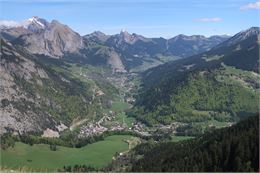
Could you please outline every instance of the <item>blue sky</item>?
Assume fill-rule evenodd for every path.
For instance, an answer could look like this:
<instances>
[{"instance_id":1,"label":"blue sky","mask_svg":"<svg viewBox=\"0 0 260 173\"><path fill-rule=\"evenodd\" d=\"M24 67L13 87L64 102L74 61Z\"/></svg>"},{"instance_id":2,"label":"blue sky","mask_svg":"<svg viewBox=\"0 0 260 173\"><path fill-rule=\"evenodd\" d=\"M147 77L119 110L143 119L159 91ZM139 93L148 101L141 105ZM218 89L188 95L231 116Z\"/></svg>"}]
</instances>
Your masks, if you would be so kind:
<instances>
[{"instance_id":1,"label":"blue sky","mask_svg":"<svg viewBox=\"0 0 260 173\"><path fill-rule=\"evenodd\" d=\"M260 26L260 0L0 0L0 21L7 20L22 21L33 16L38 16L48 20L57 19L62 23L66 24L76 31L83 35L90 33L97 30L101 31L107 34L113 34L118 33L125 28L128 32L141 34L148 37L163 37L168 38L180 34L184 34L188 35L199 34L207 36L221 34L234 34L240 31L248 28L252 26Z\"/></svg>"}]
</instances>

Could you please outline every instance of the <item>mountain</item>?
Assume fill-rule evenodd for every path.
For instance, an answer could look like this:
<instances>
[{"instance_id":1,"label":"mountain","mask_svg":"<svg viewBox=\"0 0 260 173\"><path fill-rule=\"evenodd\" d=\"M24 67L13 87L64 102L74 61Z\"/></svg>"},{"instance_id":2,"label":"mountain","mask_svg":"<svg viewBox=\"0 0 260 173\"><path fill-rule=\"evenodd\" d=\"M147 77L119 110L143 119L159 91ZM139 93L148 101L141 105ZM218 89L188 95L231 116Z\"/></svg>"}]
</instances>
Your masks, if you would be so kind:
<instances>
[{"instance_id":1,"label":"mountain","mask_svg":"<svg viewBox=\"0 0 260 173\"><path fill-rule=\"evenodd\" d=\"M206 59L204 60L209 61L216 59L218 59L227 65L233 66L237 68L250 71L255 71L253 72L259 73L259 67L258 69L259 59L259 50L260 32L260 28L258 27L253 27L241 32L240 32L224 42L215 47L211 50L202 55L202 59ZM200 54L198 57L201 56ZM224 57L220 57L223 56L224 54Z\"/></svg>"},{"instance_id":2,"label":"mountain","mask_svg":"<svg viewBox=\"0 0 260 173\"><path fill-rule=\"evenodd\" d=\"M23 23L22 24L23 27L33 32L38 32L47 28L49 24L49 22L44 19L40 18L36 16L35 16L31 18L30 18L26 21Z\"/></svg>"},{"instance_id":3,"label":"mountain","mask_svg":"<svg viewBox=\"0 0 260 173\"><path fill-rule=\"evenodd\" d=\"M259 150L259 116L257 115L228 128L220 129L204 135L198 138L176 143L171 142L153 145L143 144L135 148L133 156L130 164L133 163L131 172L259 172L259 155L258 157ZM135 158L141 158L138 160Z\"/></svg>"},{"instance_id":4,"label":"mountain","mask_svg":"<svg viewBox=\"0 0 260 173\"><path fill-rule=\"evenodd\" d=\"M148 70L143 73L142 88L136 102L135 106L129 114L150 125L161 123L164 124L170 124L174 122L189 123L193 122L191 131L183 129L181 132L195 134L200 133L204 131L205 123L213 121L226 122L234 122L241 118L245 112L249 115L258 112L258 100L259 94L257 91L259 87L258 82L260 78L258 69L259 59L259 27L255 33L255 28L251 28L244 33L245 37L235 44L231 44L240 34L236 35L225 42L206 52L187 58L168 63Z\"/></svg>"},{"instance_id":5,"label":"mountain","mask_svg":"<svg viewBox=\"0 0 260 173\"><path fill-rule=\"evenodd\" d=\"M67 26L62 24L55 20L53 20L46 28L38 32L20 36L20 37L13 42L16 44L18 44L30 51L31 53L36 54L40 54L50 56L56 58L58 58L64 56L64 54L69 53L77 53L80 49L84 47L83 42L81 36L77 33L75 32Z\"/></svg>"},{"instance_id":6,"label":"mountain","mask_svg":"<svg viewBox=\"0 0 260 173\"><path fill-rule=\"evenodd\" d=\"M207 38L203 36L190 36L180 35L171 39L157 38L147 38L141 35L135 34L136 33L131 34L126 31L122 31L118 34L112 35L107 35L101 32L97 31L82 37L77 33L67 26L62 24L55 20L50 23L44 19L37 17L33 17L29 19L11 26L0 26L1 30L1 37L14 44L22 46L32 53L46 55L55 58L64 58L72 62L91 63L101 66L107 66L116 71L124 72L125 71L131 71L135 72L142 71L152 67L157 66L166 62L197 54L209 49L226 40L229 37L223 36L215 36Z\"/></svg>"},{"instance_id":7,"label":"mountain","mask_svg":"<svg viewBox=\"0 0 260 173\"><path fill-rule=\"evenodd\" d=\"M145 70L153 66L156 66L163 63L168 61L175 60L178 58L182 58L202 52L208 50L213 47L229 38L230 37L224 36L214 36L207 38L203 36L190 36L180 35L168 40L163 38L147 38L143 36L136 34L135 33L131 34L126 31L122 31L118 34L108 36L104 34L99 32L95 32L91 34L83 36L87 43L92 43L91 46L95 45L100 44L107 47L112 47L115 52L119 55L123 64L127 70L132 71L139 71L139 69Z\"/></svg>"},{"instance_id":8,"label":"mountain","mask_svg":"<svg viewBox=\"0 0 260 173\"><path fill-rule=\"evenodd\" d=\"M106 78L97 68L90 67L66 63L49 57L41 57L33 55L25 49L1 39L1 65L0 81L1 94L0 110L1 134L10 131L24 133L42 134L46 130L56 134L73 124L74 120L82 120L89 121L103 116L102 110L110 107L111 103L118 94L118 90ZM83 74L86 78L81 78Z\"/></svg>"},{"instance_id":9,"label":"mountain","mask_svg":"<svg viewBox=\"0 0 260 173\"><path fill-rule=\"evenodd\" d=\"M99 31L96 31L92 33L87 35L83 36L83 38L89 41L98 43L99 44L103 44L110 36L107 35Z\"/></svg>"},{"instance_id":10,"label":"mountain","mask_svg":"<svg viewBox=\"0 0 260 173\"><path fill-rule=\"evenodd\" d=\"M26 35L32 33L31 31L23 27L15 27L11 28L4 28L0 30L0 34L1 38L6 39L4 40L12 41L16 39L22 35Z\"/></svg>"},{"instance_id":11,"label":"mountain","mask_svg":"<svg viewBox=\"0 0 260 173\"><path fill-rule=\"evenodd\" d=\"M185 57L200 53L206 51L224 41L230 37L226 36L214 36L207 38L204 36L197 35L189 36L183 35L179 35L170 39L156 38L146 38L140 35L134 33L130 34L126 31L121 31L121 33L112 36L106 41L106 45L112 46L121 50L121 51L125 51L129 52L133 55L146 56L154 56L158 54L179 56L180 57Z\"/></svg>"},{"instance_id":12,"label":"mountain","mask_svg":"<svg viewBox=\"0 0 260 173\"><path fill-rule=\"evenodd\" d=\"M29 51L34 54L40 54L49 56L55 58L60 58L66 54L71 53L76 54L84 47L83 43L82 38L79 34L74 31L67 26L62 24L55 20L50 23L44 19L35 16L22 22L21 22L14 26L1 26L1 37L13 43L21 46L25 48Z\"/></svg>"},{"instance_id":13,"label":"mountain","mask_svg":"<svg viewBox=\"0 0 260 173\"><path fill-rule=\"evenodd\" d=\"M22 28L27 29L33 32L37 32L46 28L49 24L49 22L44 19L40 18L36 16L33 16L33 17L21 22L16 22L15 24L11 25L2 25L1 24L0 29L7 29L18 28Z\"/></svg>"},{"instance_id":14,"label":"mountain","mask_svg":"<svg viewBox=\"0 0 260 173\"><path fill-rule=\"evenodd\" d=\"M259 34L260 34L259 27L253 27L239 33L220 44L214 47L210 50L194 56L173 62L167 63L156 68L150 69L143 73L145 78L150 78L150 82L146 87L162 78L159 76L165 73L179 74L177 72L188 71L198 68L205 65L210 67L215 64L228 63L232 66L240 66L240 68L245 70L252 71L259 73L257 66L258 62L259 62L258 58L259 52L258 53L259 43L259 39L260 41ZM241 38L246 35L248 36L238 42L234 43L233 39L234 40L242 39ZM188 68L184 66L193 65ZM149 83L149 80L145 81ZM231 62L230 60L235 60Z\"/></svg>"},{"instance_id":15,"label":"mountain","mask_svg":"<svg viewBox=\"0 0 260 173\"><path fill-rule=\"evenodd\" d=\"M45 29L46 29L49 24L45 19L40 18L36 16L33 17L28 19L22 22L18 23L17 23L14 25L9 26L7 25L1 25L0 28L0 33L1 37L7 40L11 41L17 38L22 35L39 32Z\"/></svg>"},{"instance_id":16,"label":"mountain","mask_svg":"<svg viewBox=\"0 0 260 173\"><path fill-rule=\"evenodd\" d=\"M167 45L168 51L169 53L177 56L186 57L190 56L203 52L210 50L213 47L219 44L229 38L228 36L213 36L206 38L205 36L197 35L189 36L183 35L179 35L175 37L168 40L167 41Z\"/></svg>"},{"instance_id":17,"label":"mountain","mask_svg":"<svg viewBox=\"0 0 260 173\"><path fill-rule=\"evenodd\" d=\"M56 127L54 126L59 124L47 113L35 111L31 111L35 106L37 110L37 104L39 104L33 96L26 92L23 92L26 86L26 82L32 81L33 78L37 79L38 85L43 85L42 80L50 78L49 77L48 73L39 66L36 65L33 61L28 58L28 54L24 52L20 52L15 49L12 44L6 42L1 39L1 76L1 85L0 83L1 91L1 132L4 133L8 128L12 129L16 131L36 131L41 130L50 126Z\"/></svg>"},{"instance_id":18,"label":"mountain","mask_svg":"<svg viewBox=\"0 0 260 173\"><path fill-rule=\"evenodd\" d=\"M109 38L106 42L106 44L112 46L116 48L124 49L126 45L127 46L132 45L138 42L138 41L143 42L151 42L152 40L148 38L146 38L140 35L134 34L136 33L131 34L126 31L121 31L120 34L113 35L109 37Z\"/></svg>"},{"instance_id":19,"label":"mountain","mask_svg":"<svg viewBox=\"0 0 260 173\"><path fill-rule=\"evenodd\" d=\"M252 27L248 29L240 32L235 35L231 38L227 40L226 41L225 43L221 44L222 47L227 46L233 45L238 43L251 37L257 35L258 37L258 41L259 39L259 27ZM216 48L218 48L217 46Z\"/></svg>"},{"instance_id":20,"label":"mountain","mask_svg":"<svg viewBox=\"0 0 260 173\"><path fill-rule=\"evenodd\" d=\"M117 72L126 72L125 68L121 60L120 56L117 52L112 49L114 48L105 47L101 47L103 48L98 49L96 53L95 54L95 61L97 61L97 59L101 60L100 65L102 65L102 57L104 62L105 60L105 64L107 64L113 69Z\"/></svg>"}]
</instances>

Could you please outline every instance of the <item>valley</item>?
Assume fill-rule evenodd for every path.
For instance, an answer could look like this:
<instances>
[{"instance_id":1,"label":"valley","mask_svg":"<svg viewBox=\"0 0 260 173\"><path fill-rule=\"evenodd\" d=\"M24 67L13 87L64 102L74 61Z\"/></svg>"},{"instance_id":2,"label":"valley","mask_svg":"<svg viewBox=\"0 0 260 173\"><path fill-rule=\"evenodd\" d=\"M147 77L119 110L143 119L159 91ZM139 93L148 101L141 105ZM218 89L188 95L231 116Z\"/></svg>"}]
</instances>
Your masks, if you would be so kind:
<instances>
[{"instance_id":1,"label":"valley","mask_svg":"<svg viewBox=\"0 0 260 173\"><path fill-rule=\"evenodd\" d=\"M222 171L242 170L253 171L258 170L256 163L257 143L259 107L259 43L260 27L252 27L238 33L231 37L223 35L206 37L201 35L188 36L181 34L171 38L149 38L125 31L112 35L107 35L98 31L82 36L57 20L49 21L35 16L20 25L13 27L1 27L0 92L0 117L1 153L0 168L5 171L16 170L23 172L56 171L63 172L116 171ZM223 156L225 151L230 154L227 161ZM242 152L242 145L246 151ZM242 137L239 133L247 135ZM198 163L197 159L204 163Z\"/></svg>"}]
</instances>

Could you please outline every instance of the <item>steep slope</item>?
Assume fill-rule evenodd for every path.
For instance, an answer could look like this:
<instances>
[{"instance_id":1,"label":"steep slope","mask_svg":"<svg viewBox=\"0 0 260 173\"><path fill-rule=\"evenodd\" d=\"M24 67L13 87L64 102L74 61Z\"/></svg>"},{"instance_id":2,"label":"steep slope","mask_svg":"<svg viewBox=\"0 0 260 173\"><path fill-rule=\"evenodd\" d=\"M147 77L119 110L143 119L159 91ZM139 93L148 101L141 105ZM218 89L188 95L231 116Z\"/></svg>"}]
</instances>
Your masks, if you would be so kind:
<instances>
[{"instance_id":1,"label":"steep slope","mask_svg":"<svg viewBox=\"0 0 260 173\"><path fill-rule=\"evenodd\" d=\"M165 143L150 147L145 145L137 147L135 151L136 156L143 155L137 162L131 161L134 163L131 171L136 172L259 172L259 117L257 115L239 123L229 128L221 129L192 140L176 143ZM146 148L153 148L150 150Z\"/></svg>"},{"instance_id":2,"label":"steep slope","mask_svg":"<svg viewBox=\"0 0 260 173\"><path fill-rule=\"evenodd\" d=\"M118 90L96 71L92 70L87 66L83 66L65 63L63 61L51 59L47 57L37 57L31 54L23 48L17 47L1 39L1 71L0 75L1 101L1 115L0 119L1 125L1 134L9 130L21 133L41 133L48 128L58 132L63 125L70 126L74 120L86 119L88 121L98 119L103 116L102 110L111 106L111 102L117 94ZM92 76L85 74L78 74L73 71L74 68L89 70ZM101 84L105 82L105 87Z\"/></svg>"},{"instance_id":3,"label":"steep slope","mask_svg":"<svg viewBox=\"0 0 260 173\"><path fill-rule=\"evenodd\" d=\"M95 60L99 59L101 60L100 64L102 64L102 58L104 59L105 63L106 64L107 64L113 69L117 72L126 72L125 68L120 58L120 55L111 48L105 47L101 47L103 48L98 49L96 53L95 54Z\"/></svg>"},{"instance_id":4,"label":"steep slope","mask_svg":"<svg viewBox=\"0 0 260 173\"><path fill-rule=\"evenodd\" d=\"M25 35L23 35L13 42L22 46L34 54L40 54L58 58L62 57L64 54L69 53L78 53L79 49L83 48L83 44L81 36L79 34L75 32L67 26L62 24L55 20L54 20L42 30L38 32Z\"/></svg>"},{"instance_id":5,"label":"steep slope","mask_svg":"<svg viewBox=\"0 0 260 173\"><path fill-rule=\"evenodd\" d=\"M28 34L32 33L31 31L25 28L21 27L16 27L14 28L5 28L0 30L0 34L1 38L6 39L4 40L12 41L18 38L19 36Z\"/></svg>"},{"instance_id":6,"label":"steep slope","mask_svg":"<svg viewBox=\"0 0 260 173\"><path fill-rule=\"evenodd\" d=\"M234 44L227 45L228 41L209 51L192 57L170 63L151 69L144 73L143 80L143 89L138 99L135 107L130 114L151 125L158 123L168 124L174 121L181 122L203 122L212 120L225 121L236 121L245 111L249 114L258 112L258 99L259 95L258 90L258 82L260 78L257 67L259 55L259 51L258 36L260 32L258 27L258 35L250 31L255 28L251 28L244 33L247 37ZM229 40L234 40L236 36ZM253 33L248 35L247 33Z\"/></svg>"},{"instance_id":7,"label":"steep slope","mask_svg":"<svg viewBox=\"0 0 260 173\"><path fill-rule=\"evenodd\" d=\"M103 33L99 31L96 31L92 33L84 36L82 37L90 42L94 42L100 44L102 44L106 42L106 41L110 36Z\"/></svg>"},{"instance_id":8,"label":"steep slope","mask_svg":"<svg viewBox=\"0 0 260 173\"><path fill-rule=\"evenodd\" d=\"M20 52L15 49L12 45L1 40L1 71L0 75L1 79L0 85L1 89L1 114L0 118L1 124L1 133L4 133L7 129L5 128L11 129L17 131L25 132L32 131L40 131L48 127L54 127L59 124L52 118L50 114L43 112L37 112L37 107L35 111L32 111L32 109L37 106L36 98L29 94L25 92L21 85L17 85L17 82L21 82L30 81L35 77L39 85L43 85L41 80L49 78L48 74L40 67L36 65L33 61L28 58L25 58L27 55ZM18 79L24 79L21 81Z\"/></svg>"}]
</instances>

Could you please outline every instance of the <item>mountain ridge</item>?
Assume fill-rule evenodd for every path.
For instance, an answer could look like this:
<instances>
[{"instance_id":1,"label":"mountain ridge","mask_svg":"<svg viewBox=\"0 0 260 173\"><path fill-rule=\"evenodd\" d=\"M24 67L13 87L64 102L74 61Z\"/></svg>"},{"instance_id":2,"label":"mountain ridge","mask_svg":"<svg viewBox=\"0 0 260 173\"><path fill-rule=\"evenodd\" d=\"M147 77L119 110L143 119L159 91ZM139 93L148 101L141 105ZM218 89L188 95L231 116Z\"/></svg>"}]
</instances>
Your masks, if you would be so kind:
<instances>
[{"instance_id":1,"label":"mountain ridge","mask_svg":"<svg viewBox=\"0 0 260 173\"><path fill-rule=\"evenodd\" d=\"M223 41L224 41L228 38L221 36L208 37L202 36L186 36L182 35L182 38L176 39L181 36L177 36L171 39L157 38L147 38L141 35L134 33L131 34L126 31L122 31L118 34L112 35L107 35L99 31L94 32L85 36L81 36L66 25L64 25L55 20L49 22L44 19L37 17L32 17L23 25L17 25L16 27L2 28L0 33L3 38L15 44L21 45L34 54L41 54L53 57L54 58L62 58L65 56L71 61L77 61L72 58L75 56L82 62L93 62L93 59L98 58L100 54L94 52L101 52L97 50L107 47L106 52L112 51L102 55L105 59L101 65L111 67L113 70L118 69L123 69L120 71L135 71L136 68L141 68L146 69L163 63L167 61L175 60L177 58L182 58L202 52L211 48ZM115 63L113 63L113 59L116 59Z\"/></svg>"}]
</instances>

